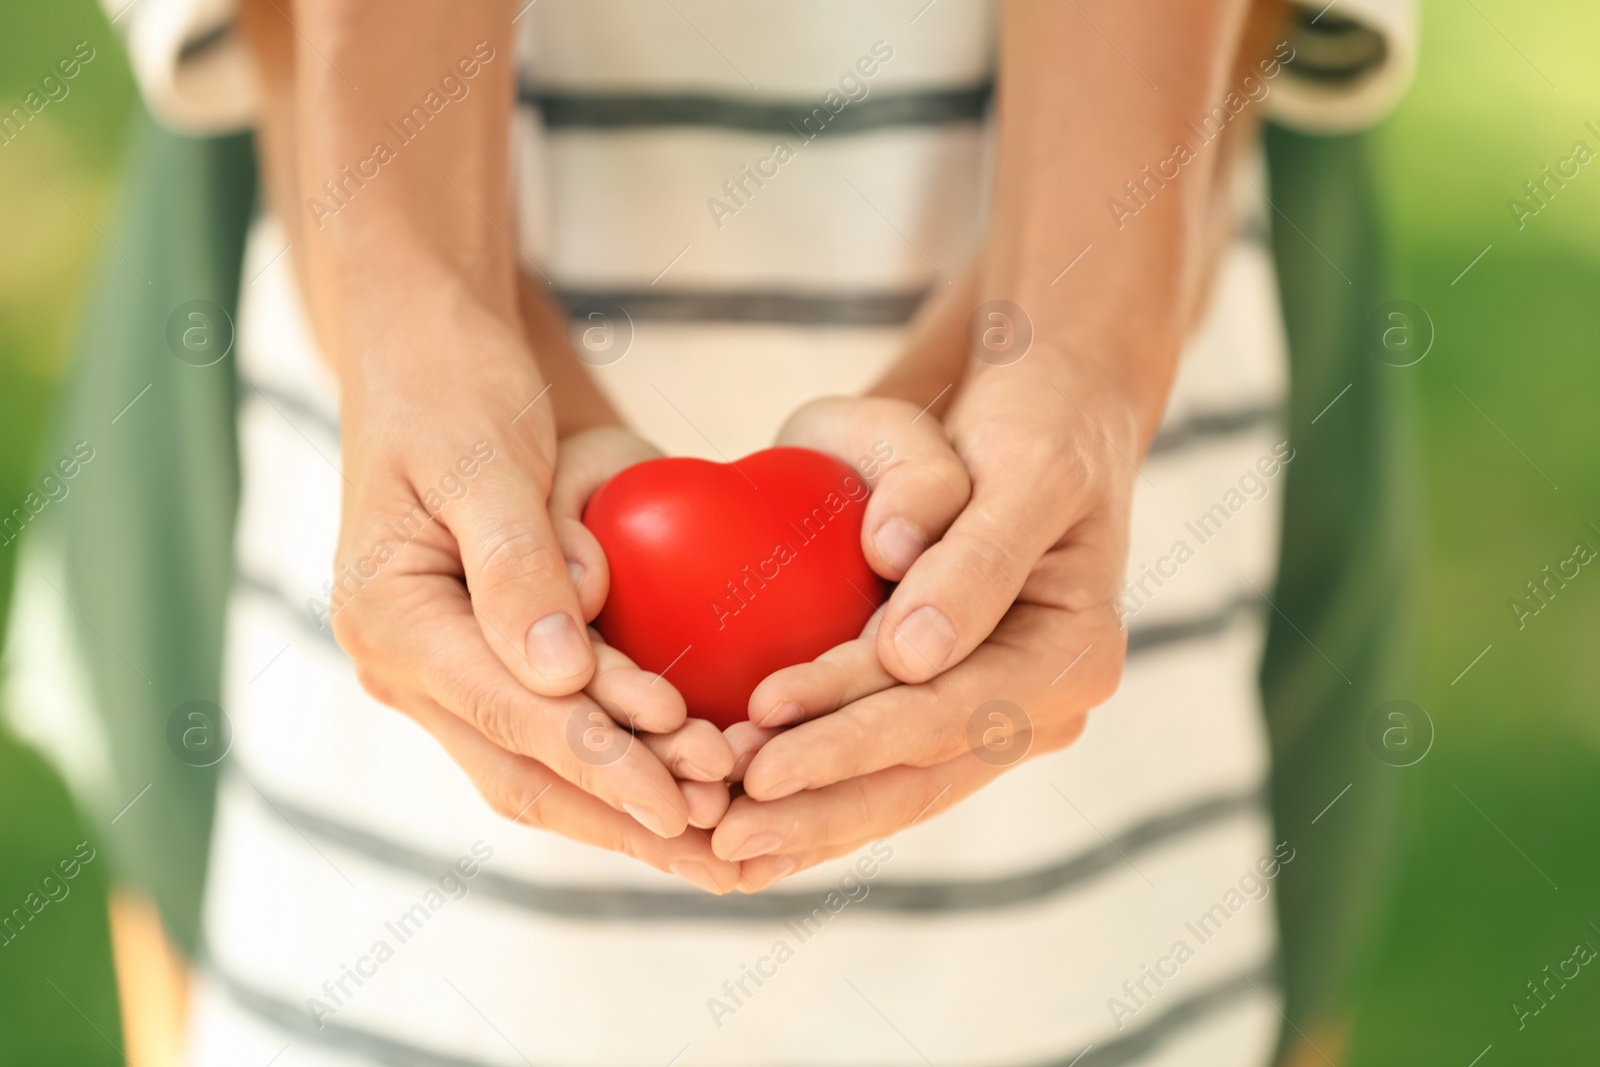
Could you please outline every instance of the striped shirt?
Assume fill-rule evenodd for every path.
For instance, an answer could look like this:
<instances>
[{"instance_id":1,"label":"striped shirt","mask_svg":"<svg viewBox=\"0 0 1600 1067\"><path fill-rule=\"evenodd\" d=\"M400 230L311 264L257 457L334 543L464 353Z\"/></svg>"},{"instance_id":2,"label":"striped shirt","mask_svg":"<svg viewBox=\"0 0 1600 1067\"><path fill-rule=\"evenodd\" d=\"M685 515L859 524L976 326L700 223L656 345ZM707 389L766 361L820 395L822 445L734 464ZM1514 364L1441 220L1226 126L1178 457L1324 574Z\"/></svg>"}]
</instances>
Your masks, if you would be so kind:
<instances>
[{"instance_id":1,"label":"striped shirt","mask_svg":"<svg viewBox=\"0 0 1600 1067\"><path fill-rule=\"evenodd\" d=\"M237 733L218 808L205 914L206 952L191 1030L191 1063L648 1065L1265 1064L1277 1039L1273 879L1296 847L1271 835L1262 795L1268 759L1256 681L1284 466L1294 461L1279 432L1286 369L1262 199L1242 183L1240 229L1185 354L1167 414L1136 488L1128 583L1129 658L1123 684L1070 749L1029 759L951 811L755 896L708 897L631 860L499 820L426 733L364 695L346 658L304 605L320 595L337 535L340 493L338 397L307 328L277 221L263 216L250 237L238 346L243 487L224 699ZM839 0L749 8L719 0L538 2L519 17L518 243L576 316L572 340L630 424L671 453L731 459L768 444L782 417L807 398L862 388L895 356L913 309L970 257L983 231L995 13L971 0L862 5ZM593 311L605 313L605 345L584 347Z\"/></svg>"}]
</instances>

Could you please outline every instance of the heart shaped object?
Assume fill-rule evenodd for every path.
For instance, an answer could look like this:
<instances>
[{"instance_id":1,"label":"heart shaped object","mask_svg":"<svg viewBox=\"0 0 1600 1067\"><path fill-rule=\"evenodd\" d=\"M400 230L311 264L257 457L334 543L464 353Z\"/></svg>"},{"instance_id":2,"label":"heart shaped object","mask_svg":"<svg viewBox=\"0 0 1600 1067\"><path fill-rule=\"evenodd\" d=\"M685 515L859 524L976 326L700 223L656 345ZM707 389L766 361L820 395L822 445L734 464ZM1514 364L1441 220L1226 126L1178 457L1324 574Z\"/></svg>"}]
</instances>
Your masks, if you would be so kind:
<instances>
[{"instance_id":1,"label":"heart shaped object","mask_svg":"<svg viewBox=\"0 0 1600 1067\"><path fill-rule=\"evenodd\" d=\"M868 486L848 465L833 457L807 449L786 447L763 450L729 465L691 458L650 459L617 474L593 495L582 518L606 553L611 575L608 599L595 624L606 640L645 670L662 673L685 697L690 713L724 728L747 718L749 696L760 681L778 669L813 659L829 648L856 637L888 591L888 585L869 568L860 544Z\"/></svg>"}]
</instances>

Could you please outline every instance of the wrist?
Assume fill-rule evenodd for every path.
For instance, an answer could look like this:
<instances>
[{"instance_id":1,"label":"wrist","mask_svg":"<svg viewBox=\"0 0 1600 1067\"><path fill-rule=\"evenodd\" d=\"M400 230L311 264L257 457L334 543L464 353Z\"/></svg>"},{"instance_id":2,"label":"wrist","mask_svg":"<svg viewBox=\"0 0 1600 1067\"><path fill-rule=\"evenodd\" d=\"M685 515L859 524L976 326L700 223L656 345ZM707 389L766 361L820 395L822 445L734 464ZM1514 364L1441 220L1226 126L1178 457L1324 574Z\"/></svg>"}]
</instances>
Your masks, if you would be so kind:
<instances>
[{"instance_id":1,"label":"wrist","mask_svg":"<svg viewBox=\"0 0 1600 1067\"><path fill-rule=\"evenodd\" d=\"M1024 357L1009 365L997 365L974 358L968 373L975 391L994 390L1004 395L1001 408L1015 406L1019 411L1043 405L1056 413L1051 418L1088 421L1104 441L1135 462L1143 456L1161 421L1171 384L1169 377L1156 375L1156 368L1168 365L1112 350L1064 343L1058 340L1034 338Z\"/></svg>"}]
</instances>

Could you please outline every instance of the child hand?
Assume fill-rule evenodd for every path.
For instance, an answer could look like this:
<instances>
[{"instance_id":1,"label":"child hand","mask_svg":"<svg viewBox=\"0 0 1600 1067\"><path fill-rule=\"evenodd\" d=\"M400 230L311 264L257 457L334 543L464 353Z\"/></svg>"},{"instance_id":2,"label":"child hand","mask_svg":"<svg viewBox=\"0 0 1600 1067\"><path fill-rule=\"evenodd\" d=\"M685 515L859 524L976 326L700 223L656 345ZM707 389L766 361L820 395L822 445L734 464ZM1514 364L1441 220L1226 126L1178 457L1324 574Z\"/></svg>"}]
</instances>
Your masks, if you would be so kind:
<instances>
[{"instance_id":1,"label":"child hand","mask_svg":"<svg viewBox=\"0 0 1600 1067\"><path fill-rule=\"evenodd\" d=\"M620 725L638 731L637 737L675 776L686 806L683 812L689 826L702 829L715 826L729 806L728 778L734 768L734 753L720 731L707 720L688 717L683 697L664 677L638 668L624 653L606 644L599 632L589 630L597 659L597 672L585 691ZM551 519L569 566L586 621L591 621L599 614L609 590L609 567L597 539L581 522L582 511L595 491L619 471L661 454L651 445L619 426L602 426L572 435L560 441L550 504Z\"/></svg>"},{"instance_id":2,"label":"child hand","mask_svg":"<svg viewBox=\"0 0 1600 1067\"><path fill-rule=\"evenodd\" d=\"M779 431L777 444L813 448L846 461L872 488L862 526L862 549L875 573L894 582L902 579L927 546L938 540L969 499L971 482L938 421L905 401L882 398L832 397L815 400L796 411ZM870 619L859 637L827 651L816 660L779 670L764 680L751 695L748 721L725 731L735 756L734 780L741 779L757 752L782 729L831 712L853 701L899 683L881 667L876 649L882 609Z\"/></svg>"}]
</instances>

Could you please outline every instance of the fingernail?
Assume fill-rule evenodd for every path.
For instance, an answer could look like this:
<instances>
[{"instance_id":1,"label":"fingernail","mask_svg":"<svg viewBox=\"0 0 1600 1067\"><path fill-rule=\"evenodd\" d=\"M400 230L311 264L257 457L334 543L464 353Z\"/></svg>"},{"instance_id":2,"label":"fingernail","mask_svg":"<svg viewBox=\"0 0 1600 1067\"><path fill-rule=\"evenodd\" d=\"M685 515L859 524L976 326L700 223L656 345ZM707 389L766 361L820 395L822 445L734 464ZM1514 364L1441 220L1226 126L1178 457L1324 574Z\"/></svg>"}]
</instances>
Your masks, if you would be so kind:
<instances>
[{"instance_id":1,"label":"fingernail","mask_svg":"<svg viewBox=\"0 0 1600 1067\"><path fill-rule=\"evenodd\" d=\"M708 868L700 862L689 860L680 860L669 865L669 870L675 875L712 894L721 895L723 891L712 876Z\"/></svg>"},{"instance_id":2,"label":"fingernail","mask_svg":"<svg viewBox=\"0 0 1600 1067\"><path fill-rule=\"evenodd\" d=\"M807 783L800 780L792 780L783 782L769 790L763 791L766 793L765 800L777 800L794 794L806 788Z\"/></svg>"},{"instance_id":3,"label":"fingernail","mask_svg":"<svg viewBox=\"0 0 1600 1067\"><path fill-rule=\"evenodd\" d=\"M763 832L752 836L725 858L734 863L770 854L777 851L782 846L782 840L776 833Z\"/></svg>"},{"instance_id":4,"label":"fingernail","mask_svg":"<svg viewBox=\"0 0 1600 1067\"><path fill-rule=\"evenodd\" d=\"M664 824L660 817L654 812L641 806L628 803L623 803L623 810L648 830L660 837L667 837Z\"/></svg>"},{"instance_id":5,"label":"fingernail","mask_svg":"<svg viewBox=\"0 0 1600 1067\"><path fill-rule=\"evenodd\" d=\"M554 678L567 678L582 673L589 666L589 653L580 631L570 615L563 612L556 612L539 619L530 628L527 639L528 660L536 669Z\"/></svg>"},{"instance_id":6,"label":"fingernail","mask_svg":"<svg viewBox=\"0 0 1600 1067\"><path fill-rule=\"evenodd\" d=\"M778 704L766 717L760 725L766 728L775 728L788 725L797 721L804 715L804 709L796 703L786 701Z\"/></svg>"},{"instance_id":7,"label":"fingernail","mask_svg":"<svg viewBox=\"0 0 1600 1067\"><path fill-rule=\"evenodd\" d=\"M886 563L898 573L904 574L927 547L927 539L915 526L899 518L891 518L882 524L873 537L874 547Z\"/></svg>"},{"instance_id":8,"label":"fingernail","mask_svg":"<svg viewBox=\"0 0 1600 1067\"><path fill-rule=\"evenodd\" d=\"M581 589L586 573L586 569L582 564L575 561L568 561L566 565L571 580L575 589Z\"/></svg>"},{"instance_id":9,"label":"fingernail","mask_svg":"<svg viewBox=\"0 0 1600 1067\"><path fill-rule=\"evenodd\" d=\"M942 611L930 605L924 605L913 612L896 628L894 641L902 663L913 670L925 666L934 673L941 670L954 647L956 635L952 625Z\"/></svg>"}]
</instances>

